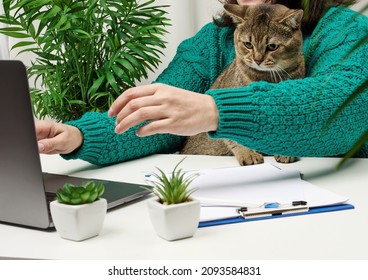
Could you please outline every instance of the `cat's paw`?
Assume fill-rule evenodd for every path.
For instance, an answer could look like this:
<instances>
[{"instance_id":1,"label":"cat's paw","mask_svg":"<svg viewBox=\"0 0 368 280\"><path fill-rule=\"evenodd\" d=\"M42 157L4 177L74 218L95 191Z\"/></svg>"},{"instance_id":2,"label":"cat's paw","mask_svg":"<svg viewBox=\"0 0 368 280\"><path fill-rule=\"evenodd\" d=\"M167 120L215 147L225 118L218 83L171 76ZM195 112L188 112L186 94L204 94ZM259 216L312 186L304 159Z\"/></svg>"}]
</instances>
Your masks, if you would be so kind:
<instances>
[{"instance_id":1,"label":"cat's paw","mask_svg":"<svg viewBox=\"0 0 368 280\"><path fill-rule=\"evenodd\" d=\"M296 161L296 158L295 157L283 156L274 156L275 160L280 163L292 163Z\"/></svg>"},{"instance_id":2,"label":"cat's paw","mask_svg":"<svg viewBox=\"0 0 368 280\"><path fill-rule=\"evenodd\" d=\"M243 150L242 152L235 153L235 156L238 161L240 165L244 166L249 165L254 165L259 164L264 162L263 155L254 151L248 150L247 151Z\"/></svg>"}]
</instances>

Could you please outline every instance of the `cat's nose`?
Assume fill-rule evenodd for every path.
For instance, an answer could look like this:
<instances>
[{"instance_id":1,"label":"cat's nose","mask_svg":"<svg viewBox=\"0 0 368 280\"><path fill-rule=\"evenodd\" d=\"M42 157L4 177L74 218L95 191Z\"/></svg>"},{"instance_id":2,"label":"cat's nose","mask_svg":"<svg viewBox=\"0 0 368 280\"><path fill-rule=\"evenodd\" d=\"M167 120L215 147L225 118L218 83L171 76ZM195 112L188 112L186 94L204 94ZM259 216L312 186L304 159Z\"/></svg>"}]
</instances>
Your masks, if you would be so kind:
<instances>
[{"instance_id":1,"label":"cat's nose","mask_svg":"<svg viewBox=\"0 0 368 280\"><path fill-rule=\"evenodd\" d=\"M260 65L263 61L264 60L260 60L254 59L254 62L258 65Z\"/></svg>"}]
</instances>

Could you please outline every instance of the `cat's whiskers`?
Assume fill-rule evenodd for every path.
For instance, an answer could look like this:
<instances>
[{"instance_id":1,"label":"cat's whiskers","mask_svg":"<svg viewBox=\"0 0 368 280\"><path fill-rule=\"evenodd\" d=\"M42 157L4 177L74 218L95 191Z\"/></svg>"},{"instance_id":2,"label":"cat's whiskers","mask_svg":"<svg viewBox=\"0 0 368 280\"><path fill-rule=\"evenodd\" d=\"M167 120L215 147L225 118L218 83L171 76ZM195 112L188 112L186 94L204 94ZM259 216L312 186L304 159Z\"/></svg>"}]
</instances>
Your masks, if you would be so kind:
<instances>
[{"instance_id":1,"label":"cat's whiskers","mask_svg":"<svg viewBox=\"0 0 368 280\"><path fill-rule=\"evenodd\" d=\"M289 79L292 79L291 75L283 68L279 66L276 66L279 72L284 73L282 74L286 74Z\"/></svg>"},{"instance_id":2,"label":"cat's whiskers","mask_svg":"<svg viewBox=\"0 0 368 280\"><path fill-rule=\"evenodd\" d=\"M272 68L271 70L270 68L271 80L272 78L275 83L276 83L283 80L277 68ZM279 81L278 79L279 77Z\"/></svg>"},{"instance_id":3,"label":"cat's whiskers","mask_svg":"<svg viewBox=\"0 0 368 280\"><path fill-rule=\"evenodd\" d=\"M271 81L277 82L276 81L276 77L273 69L271 67L268 72L269 72Z\"/></svg>"},{"instance_id":4,"label":"cat's whiskers","mask_svg":"<svg viewBox=\"0 0 368 280\"><path fill-rule=\"evenodd\" d=\"M287 71L281 67L276 65L276 66L270 68L269 67L267 71L269 72L272 81L273 81L276 83L287 79L291 77Z\"/></svg>"}]
</instances>

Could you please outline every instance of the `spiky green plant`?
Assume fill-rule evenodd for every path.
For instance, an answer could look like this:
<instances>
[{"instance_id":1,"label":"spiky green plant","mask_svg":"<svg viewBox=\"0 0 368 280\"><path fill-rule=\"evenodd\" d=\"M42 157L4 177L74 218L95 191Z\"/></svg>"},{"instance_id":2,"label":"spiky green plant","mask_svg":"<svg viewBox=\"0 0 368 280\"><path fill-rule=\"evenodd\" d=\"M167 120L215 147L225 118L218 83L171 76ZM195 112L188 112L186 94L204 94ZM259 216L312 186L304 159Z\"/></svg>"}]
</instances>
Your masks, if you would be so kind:
<instances>
[{"instance_id":1,"label":"spiky green plant","mask_svg":"<svg viewBox=\"0 0 368 280\"><path fill-rule=\"evenodd\" d=\"M99 199L104 192L105 187L102 183L91 181L87 181L79 185L74 185L70 183L67 183L61 188L56 191L57 201L60 203L74 205L79 205L84 204L91 203Z\"/></svg>"},{"instance_id":2,"label":"spiky green plant","mask_svg":"<svg viewBox=\"0 0 368 280\"><path fill-rule=\"evenodd\" d=\"M143 187L158 197L160 203L162 203L166 205L183 203L189 201L190 201L190 195L198 189L189 187L192 182L199 174L195 173L189 174L181 169L178 169L179 166L185 158L184 158L177 163L170 175L166 175L161 169L156 167L159 172L157 173L153 172L151 175L158 180L148 180L152 187L153 188Z\"/></svg>"},{"instance_id":3,"label":"spiky green plant","mask_svg":"<svg viewBox=\"0 0 368 280\"><path fill-rule=\"evenodd\" d=\"M167 33L165 27L169 25L169 19L165 17L167 13L164 9L166 5L154 5L154 0L18 0L3 0L4 14L0 14L0 22L4 23L6 27L0 28L0 33L18 39L12 47L22 53L29 53L36 57L28 69L29 78L34 78L36 84L31 90L32 99L35 109L35 114L39 119L47 116L60 121L67 121L78 118L87 111L107 111L114 100L126 89L133 86L143 78L147 78L147 71L155 69L161 61L160 56L165 45L163 35Z\"/></svg>"}]
</instances>

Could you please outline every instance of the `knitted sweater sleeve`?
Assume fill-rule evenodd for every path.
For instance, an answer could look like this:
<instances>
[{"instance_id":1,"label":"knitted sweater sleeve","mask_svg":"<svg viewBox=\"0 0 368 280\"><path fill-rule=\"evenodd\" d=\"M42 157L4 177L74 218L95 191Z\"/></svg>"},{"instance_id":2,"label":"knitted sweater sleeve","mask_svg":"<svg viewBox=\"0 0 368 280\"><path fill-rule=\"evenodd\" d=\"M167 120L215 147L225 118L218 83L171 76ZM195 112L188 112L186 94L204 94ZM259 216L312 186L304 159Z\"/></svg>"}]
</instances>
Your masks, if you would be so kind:
<instances>
[{"instance_id":1,"label":"knitted sweater sleeve","mask_svg":"<svg viewBox=\"0 0 368 280\"><path fill-rule=\"evenodd\" d=\"M219 111L219 120L218 131L209 134L214 138L228 138L255 150L272 155L305 156L334 156L346 153L353 145L368 129L368 89L352 102L327 129L324 129L327 120L355 89L368 79L368 44L364 44L347 56L358 41L368 33L368 19L364 16L358 16L350 10L341 8L332 8L320 22L312 35L304 42L304 54L306 59L307 71L306 78L298 80L289 80L275 84L263 82L256 82L242 88L210 90L206 92L214 97ZM362 149L367 151L366 146ZM366 158L368 154L363 154Z\"/></svg>"},{"instance_id":2,"label":"knitted sweater sleeve","mask_svg":"<svg viewBox=\"0 0 368 280\"><path fill-rule=\"evenodd\" d=\"M134 127L122 134L117 134L114 132L115 124L115 118L108 117L107 113L87 112L81 118L67 123L80 129L84 137L83 145L75 151L69 154L61 155L64 159L81 159L96 165L106 165L129 160L157 153L172 153L178 150L182 145L184 138L175 135L165 134L161 134L145 137L138 137L135 133L139 126Z\"/></svg>"}]
</instances>

